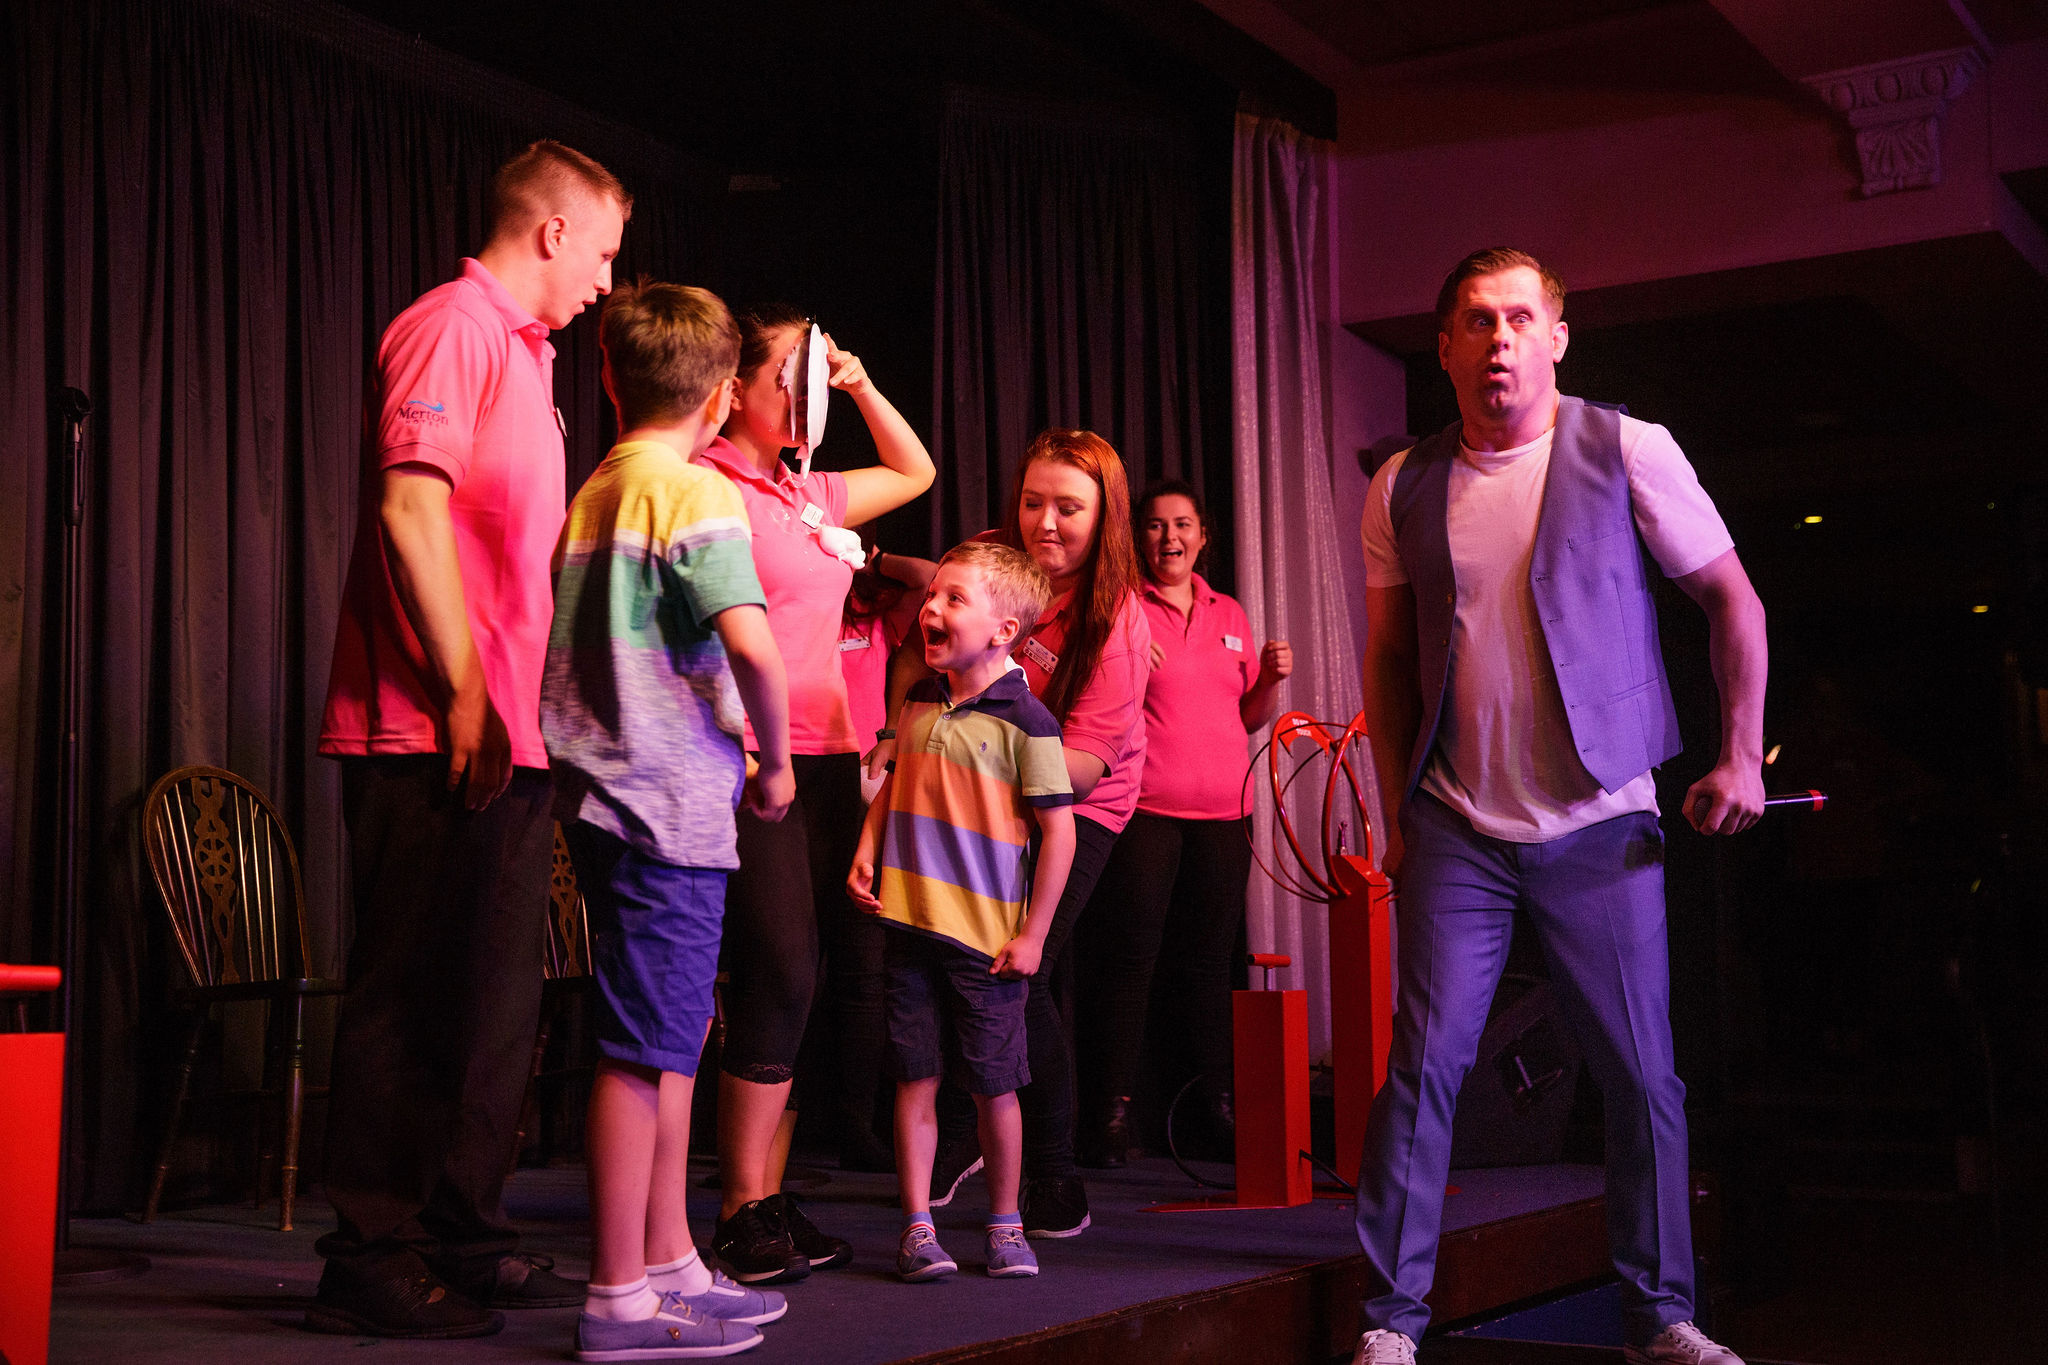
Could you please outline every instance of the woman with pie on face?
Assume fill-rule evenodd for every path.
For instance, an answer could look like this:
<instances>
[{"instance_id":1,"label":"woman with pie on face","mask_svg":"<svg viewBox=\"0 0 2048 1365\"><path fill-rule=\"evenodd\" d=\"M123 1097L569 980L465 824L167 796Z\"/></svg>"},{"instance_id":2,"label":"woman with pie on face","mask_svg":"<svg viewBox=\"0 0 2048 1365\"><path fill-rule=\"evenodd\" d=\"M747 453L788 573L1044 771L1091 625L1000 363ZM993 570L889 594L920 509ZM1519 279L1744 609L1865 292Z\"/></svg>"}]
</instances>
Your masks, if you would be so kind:
<instances>
[{"instance_id":1,"label":"woman with pie on face","mask_svg":"<svg viewBox=\"0 0 2048 1365\"><path fill-rule=\"evenodd\" d=\"M871 520L923 494L934 480L934 464L919 437L871 382L858 358L824 338L830 386L853 399L874 441L880 464L844 472L791 470L782 454L793 445L792 387L805 381L789 361L811 332L809 320L793 308L771 306L740 313L741 347L731 413L721 435L697 459L738 486L750 525L754 562L765 595L769 623L789 678L790 739L798 795L781 824L764 823L742 810L737 821L740 865L728 883L723 944L725 1027L718 1106L722 1205L712 1244L735 1278L757 1283L792 1280L851 1258L850 1244L820 1232L780 1189L794 1116L790 1088L825 960L834 1070L846 1078L878 1076L886 1043L882 1004L882 928L845 900L844 879L861 823L860 751L838 658L843 608L859 553L859 537L844 528ZM841 1130L871 1132L872 1081L864 1094L849 1083Z\"/></svg>"},{"instance_id":2,"label":"woman with pie on face","mask_svg":"<svg viewBox=\"0 0 2048 1365\"><path fill-rule=\"evenodd\" d=\"M1147 489L1135 525L1145 582L1140 593L1152 641L1145 709L1149 746L1136 812L1118 842L1099 886L1102 903L1118 912L1087 916L1080 931L1079 1035L1085 1037L1083 1161L1090 1166L1121 1167L1133 1146L1131 1099L1138 1078L1151 1002L1157 996L1193 1071L1216 1139L1227 1141L1234 1127L1232 1059L1231 961L1244 915L1250 860L1241 804L1249 735L1273 719L1281 683L1293 670L1287 641L1255 642L1241 604L1210 587L1200 572L1208 546L1207 522L1193 487L1174 479Z\"/></svg>"},{"instance_id":3,"label":"woman with pie on face","mask_svg":"<svg viewBox=\"0 0 2048 1365\"><path fill-rule=\"evenodd\" d=\"M1089 1225L1088 1205L1074 1160L1074 1062L1054 990L1072 969L1065 950L1110 853L1137 803L1146 750L1143 697L1150 666L1150 639L1137 595L1139 569L1132 543L1128 481L1122 461L1107 441L1090 431L1044 431L1027 449L1015 483L1007 525L982 534L1028 552L1053 583L1054 601L1013 655L1032 691L1059 722L1074 801L1077 852L1026 999L1029 1083L1018 1092L1024 1120L1024 1177L1021 1212L1029 1236L1071 1237ZM945 1204L965 1173L972 1171L971 1110L948 1109L933 1180L932 1204ZM923 666L921 651L904 649L891 679L892 711Z\"/></svg>"}]
</instances>

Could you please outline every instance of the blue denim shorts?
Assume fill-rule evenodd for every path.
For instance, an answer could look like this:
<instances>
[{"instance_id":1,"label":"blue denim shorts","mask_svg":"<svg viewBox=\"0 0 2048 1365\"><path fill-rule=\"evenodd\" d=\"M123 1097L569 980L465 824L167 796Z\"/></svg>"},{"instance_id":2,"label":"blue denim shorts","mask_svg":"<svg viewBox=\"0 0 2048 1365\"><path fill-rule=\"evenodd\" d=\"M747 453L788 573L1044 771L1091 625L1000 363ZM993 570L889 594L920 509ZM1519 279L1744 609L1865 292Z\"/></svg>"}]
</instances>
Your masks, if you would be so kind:
<instances>
[{"instance_id":1,"label":"blue denim shorts","mask_svg":"<svg viewBox=\"0 0 2048 1365\"><path fill-rule=\"evenodd\" d=\"M728 873L723 870L677 866L643 855L612 834L580 820L566 825L564 832L589 913L592 965L597 989L596 1036L599 1052L607 1058L694 1077L711 1017Z\"/></svg>"},{"instance_id":2,"label":"blue denim shorts","mask_svg":"<svg viewBox=\"0 0 2048 1365\"><path fill-rule=\"evenodd\" d=\"M927 1080L948 1070L970 1094L992 1096L1010 1093L1030 1083L1025 1024L1026 980L1005 980L989 974L990 961L950 943L889 923L885 951L887 1020L896 1073L904 1081Z\"/></svg>"}]
</instances>

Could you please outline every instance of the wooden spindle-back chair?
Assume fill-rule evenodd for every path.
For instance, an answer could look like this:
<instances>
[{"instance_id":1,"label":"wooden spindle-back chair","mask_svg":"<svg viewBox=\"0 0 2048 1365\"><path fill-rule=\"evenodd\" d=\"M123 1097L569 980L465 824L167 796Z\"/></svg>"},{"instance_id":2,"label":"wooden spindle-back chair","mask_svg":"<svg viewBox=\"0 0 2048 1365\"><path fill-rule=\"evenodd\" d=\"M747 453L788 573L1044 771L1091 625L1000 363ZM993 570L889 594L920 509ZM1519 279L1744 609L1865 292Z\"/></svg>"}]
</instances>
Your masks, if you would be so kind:
<instances>
[{"instance_id":1,"label":"wooden spindle-back chair","mask_svg":"<svg viewBox=\"0 0 2048 1365\"><path fill-rule=\"evenodd\" d=\"M144 1222L157 1214L205 1025L216 1003L257 998L269 1002L267 1057L283 1053L278 1095L283 1156L279 1164L280 1230L292 1229L305 1088L304 999L341 993L341 981L308 976L302 886L296 852L282 819L264 795L237 775L220 768L196 765L176 769L156 781L143 804L143 837L147 858L193 987L172 991L174 1001L195 1011L174 1091L171 1111L144 1210ZM269 1152L260 1153L256 1190L261 1198Z\"/></svg>"},{"instance_id":2,"label":"wooden spindle-back chair","mask_svg":"<svg viewBox=\"0 0 2048 1365\"><path fill-rule=\"evenodd\" d=\"M568 995L587 989L591 975L590 940L587 911L563 831L559 823L555 827L543 975L542 1006L526 1092L511 1158L515 1168L537 1114L538 1085L545 1075L544 1064L555 1021Z\"/></svg>"}]
</instances>

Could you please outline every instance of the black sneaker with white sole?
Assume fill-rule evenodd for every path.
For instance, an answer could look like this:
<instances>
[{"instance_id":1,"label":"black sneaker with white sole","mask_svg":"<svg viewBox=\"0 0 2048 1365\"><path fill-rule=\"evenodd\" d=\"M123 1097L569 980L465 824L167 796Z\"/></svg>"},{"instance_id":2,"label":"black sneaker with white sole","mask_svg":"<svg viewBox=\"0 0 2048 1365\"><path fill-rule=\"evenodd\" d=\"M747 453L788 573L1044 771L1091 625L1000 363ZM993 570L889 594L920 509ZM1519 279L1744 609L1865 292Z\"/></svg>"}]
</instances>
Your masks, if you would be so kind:
<instances>
[{"instance_id":1,"label":"black sneaker with white sole","mask_svg":"<svg viewBox=\"0 0 2048 1365\"><path fill-rule=\"evenodd\" d=\"M942 1133L937 1144L929 1192L931 1208L943 1207L951 1201L967 1177L982 1169L984 1164L977 1136L972 1130L962 1136L952 1137Z\"/></svg>"},{"instance_id":2,"label":"black sneaker with white sole","mask_svg":"<svg viewBox=\"0 0 2048 1365\"><path fill-rule=\"evenodd\" d=\"M792 1196L784 1192L769 1197L761 1202L769 1206L785 1228L798 1252L804 1256L812 1270L822 1270L844 1265L852 1259L853 1249L849 1241L822 1232L805 1214Z\"/></svg>"},{"instance_id":3,"label":"black sneaker with white sole","mask_svg":"<svg viewBox=\"0 0 2048 1365\"><path fill-rule=\"evenodd\" d=\"M1028 1236L1035 1238L1064 1238L1078 1235L1091 1224L1084 1185L1078 1177L1042 1177L1027 1179L1024 1183L1021 1206L1024 1227Z\"/></svg>"},{"instance_id":4,"label":"black sneaker with white sole","mask_svg":"<svg viewBox=\"0 0 2048 1365\"><path fill-rule=\"evenodd\" d=\"M796 1282L808 1276L812 1268L809 1259L798 1250L777 1209L766 1199L744 1204L729 1217L715 1223L712 1250L723 1261L731 1278L749 1284Z\"/></svg>"}]
</instances>

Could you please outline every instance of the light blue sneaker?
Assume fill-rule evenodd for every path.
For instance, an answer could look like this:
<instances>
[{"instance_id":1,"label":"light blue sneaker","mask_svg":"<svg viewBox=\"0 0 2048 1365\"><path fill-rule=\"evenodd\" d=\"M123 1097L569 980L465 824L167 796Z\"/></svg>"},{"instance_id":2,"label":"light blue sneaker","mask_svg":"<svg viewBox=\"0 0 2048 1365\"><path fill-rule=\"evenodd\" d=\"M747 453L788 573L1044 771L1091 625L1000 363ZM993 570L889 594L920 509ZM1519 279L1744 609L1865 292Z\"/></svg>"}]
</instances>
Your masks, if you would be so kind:
<instances>
[{"instance_id":1,"label":"light blue sneaker","mask_svg":"<svg viewBox=\"0 0 2048 1365\"><path fill-rule=\"evenodd\" d=\"M576 1359L586 1362L643 1361L725 1356L752 1348L765 1339L757 1329L747 1324L710 1318L667 1297L662 1310L650 1318L621 1323L583 1313L578 1319Z\"/></svg>"},{"instance_id":2,"label":"light blue sneaker","mask_svg":"<svg viewBox=\"0 0 2048 1365\"><path fill-rule=\"evenodd\" d=\"M1022 1226L996 1225L987 1228L987 1273L992 1277L1036 1276L1039 1272L1039 1265Z\"/></svg>"},{"instance_id":3,"label":"light blue sneaker","mask_svg":"<svg viewBox=\"0 0 2048 1365\"><path fill-rule=\"evenodd\" d=\"M938 1242L934 1229L929 1224L915 1223L903 1233L899 1246L897 1272L904 1281L915 1283L938 1279L957 1270L957 1263L946 1254Z\"/></svg>"},{"instance_id":4,"label":"light blue sneaker","mask_svg":"<svg viewBox=\"0 0 2048 1365\"><path fill-rule=\"evenodd\" d=\"M710 1288L698 1295L685 1295L676 1290L664 1295L664 1306L674 1303L685 1305L706 1318L748 1325L760 1325L779 1320L787 1311L787 1299L780 1292L756 1289L738 1284L722 1271L712 1269Z\"/></svg>"}]
</instances>

